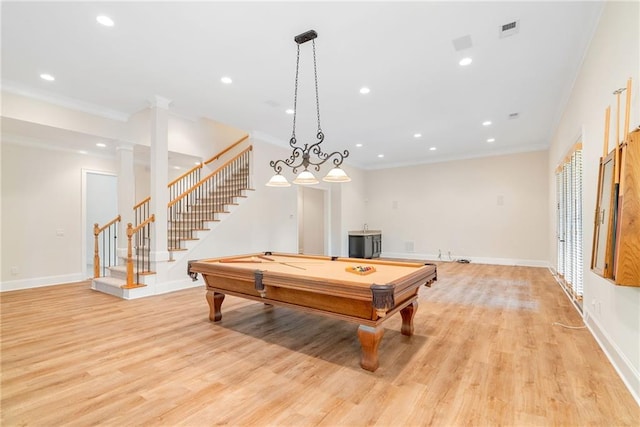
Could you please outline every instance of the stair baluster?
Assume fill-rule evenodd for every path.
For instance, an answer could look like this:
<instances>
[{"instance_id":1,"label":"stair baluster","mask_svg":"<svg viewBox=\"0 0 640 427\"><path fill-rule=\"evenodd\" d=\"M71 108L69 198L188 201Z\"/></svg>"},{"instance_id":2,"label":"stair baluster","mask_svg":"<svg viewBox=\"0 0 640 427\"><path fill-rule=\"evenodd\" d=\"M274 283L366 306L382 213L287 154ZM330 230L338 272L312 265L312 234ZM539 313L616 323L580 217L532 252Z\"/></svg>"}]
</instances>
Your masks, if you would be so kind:
<instances>
[{"instance_id":1,"label":"stair baluster","mask_svg":"<svg viewBox=\"0 0 640 427\"><path fill-rule=\"evenodd\" d=\"M132 239L134 235L139 236L139 235L150 236L150 223L155 221L155 216L153 214L139 225L135 227L129 222L127 226L127 241L126 284L121 287L124 289L129 289L146 286L146 285L140 283L140 274L149 271L144 269L146 255L144 249L140 253L139 248L141 247L136 247L136 267L135 282L134 279L134 273L133 250ZM138 237L136 241L140 241Z\"/></svg>"},{"instance_id":2,"label":"stair baluster","mask_svg":"<svg viewBox=\"0 0 640 427\"><path fill-rule=\"evenodd\" d=\"M94 278L98 278L105 275L106 268L117 265L117 223L121 221L121 216L120 215L101 227L96 223L93 230L94 236ZM102 245L98 244L101 236ZM100 252L100 246L102 246L102 250ZM101 263L101 259L106 260Z\"/></svg>"}]
</instances>

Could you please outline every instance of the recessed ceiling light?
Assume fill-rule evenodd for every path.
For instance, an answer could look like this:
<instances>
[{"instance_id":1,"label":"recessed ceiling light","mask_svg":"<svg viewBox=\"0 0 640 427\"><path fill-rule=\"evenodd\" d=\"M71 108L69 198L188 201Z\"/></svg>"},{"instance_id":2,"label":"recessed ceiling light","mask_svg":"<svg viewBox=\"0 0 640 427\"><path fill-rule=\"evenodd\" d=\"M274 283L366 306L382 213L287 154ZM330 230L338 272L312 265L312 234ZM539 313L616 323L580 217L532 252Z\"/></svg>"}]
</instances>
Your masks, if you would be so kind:
<instances>
[{"instance_id":1,"label":"recessed ceiling light","mask_svg":"<svg viewBox=\"0 0 640 427\"><path fill-rule=\"evenodd\" d=\"M378 157L379 158L383 158L384 156L384 154L378 154L377 158Z\"/></svg>"},{"instance_id":2,"label":"recessed ceiling light","mask_svg":"<svg viewBox=\"0 0 640 427\"><path fill-rule=\"evenodd\" d=\"M40 74L40 78L47 81L54 81L55 79L56 78L51 75L46 73L42 73L44 74Z\"/></svg>"},{"instance_id":3,"label":"recessed ceiling light","mask_svg":"<svg viewBox=\"0 0 640 427\"><path fill-rule=\"evenodd\" d=\"M100 15L96 17L96 21L102 25L107 27L111 27L114 26L114 21L109 17L105 15Z\"/></svg>"},{"instance_id":4,"label":"recessed ceiling light","mask_svg":"<svg viewBox=\"0 0 640 427\"><path fill-rule=\"evenodd\" d=\"M362 94L366 94L370 93L370 89L367 87L363 87L360 89L360 93Z\"/></svg>"},{"instance_id":5,"label":"recessed ceiling light","mask_svg":"<svg viewBox=\"0 0 640 427\"><path fill-rule=\"evenodd\" d=\"M364 145L362 143L358 143L357 142L356 147L361 147Z\"/></svg>"},{"instance_id":6,"label":"recessed ceiling light","mask_svg":"<svg viewBox=\"0 0 640 427\"><path fill-rule=\"evenodd\" d=\"M225 76L221 78L221 82L225 84L230 84L232 83L232 79L229 77Z\"/></svg>"},{"instance_id":7,"label":"recessed ceiling light","mask_svg":"<svg viewBox=\"0 0 640 427\"><path fill-rule=\"evenodd\" d=\"M422 134L420 133L416 133L412 136L414 136L414 138L418 138L422 137Z\"/></svg>"},{"instance_id":8,"label":"recessed ceiling light","mask_svg":"<svg viewBox=\"0 0 640 427\"><path fill-rule=\"evenodd\" d=\"M181 168L180 166L173 166L173 169L178 170L182 169Z\"/></svg>"},{"instance_id":9,"label":"recessed ceiling light","mask_svg":"<svg viewBox=\"0 0 640 427\"><path fill-rule=\"evenodd\" d=\"M430 147L429 150L431 151L435 151L438 149L435 147Z\"/></svg>"},{"instance_id":10,"label":"recessed ceiling light","mask_svg":"<svg viewBox=\"0 0 640 427\"><path fill-rule=\"evenodd\" d=\"M202 163L201 162L197 161L193 163L198 166Z\"/></svg>"},{"instance_id":11,"label":"recessed ceiling light","mask_svg":"<svg viewBox=\"0 0 640 427\"><path fill-rule=\"evenodd\" d=\"M495 138L491 138L487 139L488 144L489 143L491 143L495 142Z\"/></svg>"},{"instance_id":12,"label":"recessed ceiling light","mask_svg":"<svg viewBox=\"0 0 640 427\"><path fill-rule=\"evenodd\" d=\"M484 126L489 126L493 123L490 121L485 121L481 124Z\"/></svg>"},{"instance_id":13,"label":"recessed ceiling light","mask_svg":"<svg viewBox=\"0 0 640 427\"><path fill-rule=\"evenodd\" d=\"M472 58L468 57L465 57L459 61L459 65L462 66L466 66L471 64L472 62Z\"/></svg>"},{"instance_id":14,"label":"recessed ceiling light","mask_svg":"<svg viewBox=\"0 0 640 427\"><path fill-rule=\"evenodd\" d=\"M88 152L84 150L80 150L76 152L79 154L83 154L84 155L88 154Z\"/></svg>"},{"instance_id":15,"label":"recessed ceiling light","mask_svg":"<svg viewBox=\"0 0 640 427\"><path fill-rule=\"evenodd\" d=\"M101 148L105 148L106 146L106 144L102 143L96 143L96 146Z\"/></svg>"},{"instance_id":16,"label":"recessed ceiling light","mask_svg":"<svg viewBox=\"0 0 640 427\"><path fill-rule=\"evenodd\" d=\"M284 112L286 112L286 114L294 114L294 110L292 109L288 109Z\"/></svg>"}]
</instances>

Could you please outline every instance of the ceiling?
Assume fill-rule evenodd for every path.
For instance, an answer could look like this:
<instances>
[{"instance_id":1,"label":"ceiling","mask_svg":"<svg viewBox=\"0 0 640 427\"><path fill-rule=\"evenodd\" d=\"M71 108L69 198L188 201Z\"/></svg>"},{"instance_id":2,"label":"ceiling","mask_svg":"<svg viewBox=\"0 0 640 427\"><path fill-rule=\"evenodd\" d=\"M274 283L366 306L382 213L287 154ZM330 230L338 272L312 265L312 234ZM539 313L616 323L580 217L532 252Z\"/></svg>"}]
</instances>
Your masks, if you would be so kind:
<instances>
[{"instance_id":1,"label":"ceiling","mask_svg":"<svg viewBox=\"0 0 640 427\"><path fill-rule=\"evenodd\" d=\"M156 95L172 100L170 111L191 118L209 118L252 133L255 137L285 145L291 135L293 117L284 111L293 106L296 48L293 36L314 28L318 33L316 44L321 125L325 135L324 151L350 150L349 164L368 169L546 149L568 97L602 9L603 2L361 2L2 2L2 89L93 109L109 116L125 118L149 106L148 100ZM315 142L316 119L311 42L300 46L300 69L296 136L300 143ZM518 21L517 33L500 38L501 25ZM109 28L96 23L96 15L109 15L116 23ZM54 82L43 81L38 75L46 72L56 77ZM458 64L463 56L474 61L464 68ZM365 96L358 91L363 85L371 89ZM233 84L221 83L222 76L231 77ZM14 132L22 126L8 123Z\"/></svg>"}]
</instances>

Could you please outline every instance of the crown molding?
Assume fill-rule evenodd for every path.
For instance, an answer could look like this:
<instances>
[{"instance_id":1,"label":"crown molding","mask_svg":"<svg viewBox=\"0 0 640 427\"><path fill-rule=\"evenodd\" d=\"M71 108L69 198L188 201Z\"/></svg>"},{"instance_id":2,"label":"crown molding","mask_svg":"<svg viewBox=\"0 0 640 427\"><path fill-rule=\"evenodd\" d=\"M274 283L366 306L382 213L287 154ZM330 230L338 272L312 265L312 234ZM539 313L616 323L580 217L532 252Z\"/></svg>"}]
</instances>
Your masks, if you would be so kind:
<instances>
[{"instance_id":1,"label":"crown molding","mask_svg":"<svg viewBox=\"0 0 640 427\"><path fill-rule=\"evenodd\" d=\"M426 164L431 164L466 160L484 158L488 158L515 154L541 151L545 151L549 149L549 147L541 144L531 144L531 145L507 148L500 149L496 149L482 153L454 155L449 156L435 157L432 159L422 159L411 162L400 162L381 165L364 165L359 167L365 170L378 170L394 168L416 166Z\"/></svg>"},{"instance_id":2,"label":"crown molding","mask_svg":"<svg viewBox=\"0 0 640 427\"><path fill-rule=\"evenodd\" d=\"M148 99L148 102L151 108L160 108L168 110L170 105L173 101L169 99L158 95L154 95Z\"/></svg>"},{"instance_id":3,"label":"crown molding","mask_svg":"<svg viewBox=\"0 0 640 427\"><path fill-rule=\"evenodd\" d=\"M116 110L111 109L95 104L90 103L73 98L64 96L47 91L36 89L18 83L13 81L2 80L2 91L49 103L55 105L97 116L126 123L129 119L130 115Z\"/></svg>"}]
</instances>

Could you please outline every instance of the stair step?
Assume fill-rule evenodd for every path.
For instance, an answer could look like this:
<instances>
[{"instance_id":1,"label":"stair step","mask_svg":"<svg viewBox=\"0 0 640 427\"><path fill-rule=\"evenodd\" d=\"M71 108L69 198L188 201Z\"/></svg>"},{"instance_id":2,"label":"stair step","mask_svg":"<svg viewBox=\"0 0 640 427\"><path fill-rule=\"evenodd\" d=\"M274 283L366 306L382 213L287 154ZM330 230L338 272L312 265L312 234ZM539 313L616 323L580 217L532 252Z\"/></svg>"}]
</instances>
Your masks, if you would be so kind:
<instances>
[{"instance_id":1,"label":"stair step","mask_svg":"<svg viewBox=\"0 0 640 427\"><path fill-rule=\"evenodd\" d=\"M121 279L121 278L105 276L106 277L102 277L93 279L94 282L98 282L106 285L116 287L118 288L123 285L126 284L126 280Z\"/></svg>"},{"instance_id":2,"label":"stair step","mask_svg":"<svg viewBox=\"0 0 640 427\"><path fill-rule=\"evenodd\" d=\"M106 277L107 278L98 278L92 280L91 288L98 291L123 299L133 299L153 295L153 287L142 284L137 284L133 289L122 288L126 285L126 281L114 279Z\"/></svg>"},{"instance_id":3,"label":"stair step","mask_svg":"<svg viewBox=\"0 0 640 427\"><path fill-rule=\"evenodd\" d=\"M195 204L206 201L207 202L213 202L222 203L227 201L231 201L235 198L244 197L241 193L227 194L223 194L209 193L199 198L198 198Z\"/></svg>"},{"instance_id":4,"label":"stair step","mask_svg":"<svg viewBox=\"0 0 640 427\"><path fill-rule=\"evenodd\" d=\"M200 240L199 238L191 237L177 237L175 238L170 238L167 240L172 241L178 241L176 242L185 241L195 241Z\"/></svg>"},{"instance_id":5,"label":"stair step","mask_svg":"<svg viewBox=\"0 0 640 427\"><path fill-rule=\"evenodd\" d=\"M171 223L175 223L175 227L169 227L169 229L174 229L183 231L186 230L192 231L196 226L202 226L204 222L218 222L221 220L213 216L206 216L194 214L194 216L187 215L187 217L183 217L168 221Z\"/></svg>"},{"instance_id":6,"label":"stair step","mask_svg":"<svg viewBox=\"0 0 640 427\"><path fill-rule=\"evenodd\" d=\"M194 218L194 221L211 219L215 221L216 217L215 214L228 213L228 211L210 211L205 210L201 211L189 212L180 213L179 216L183 219Z\"/></svg>"},{"instance_id":7,"label":"stair step","mask_svg":"<svg viewBox=\"0 0 640 427\"><path fill-rule=\"evenodd\" d=\"M110 278L114 279L123 280L126 282L127 272L126 265L120 265L118 266L108 267L109 275L104 278ZM139 275L151 275L156 274L155 272L140 272ZM133 272L134 276L137 272L137 268L135 260L133 263L133 268L134 268Z\"/></svg>"},{"instance_id":8,"label":"stair step","mask_svg":"<svg viewBox=\"0 0 640 427\"><path fill-rule=\"evenodd\" d=\"M207 208L224 206L225 203L233 201L234 200L223 200L225 201L219 200L206 198L202 198L193 203L190 207L190 209L201 207Z\"/></svg>"}]
</instances>

